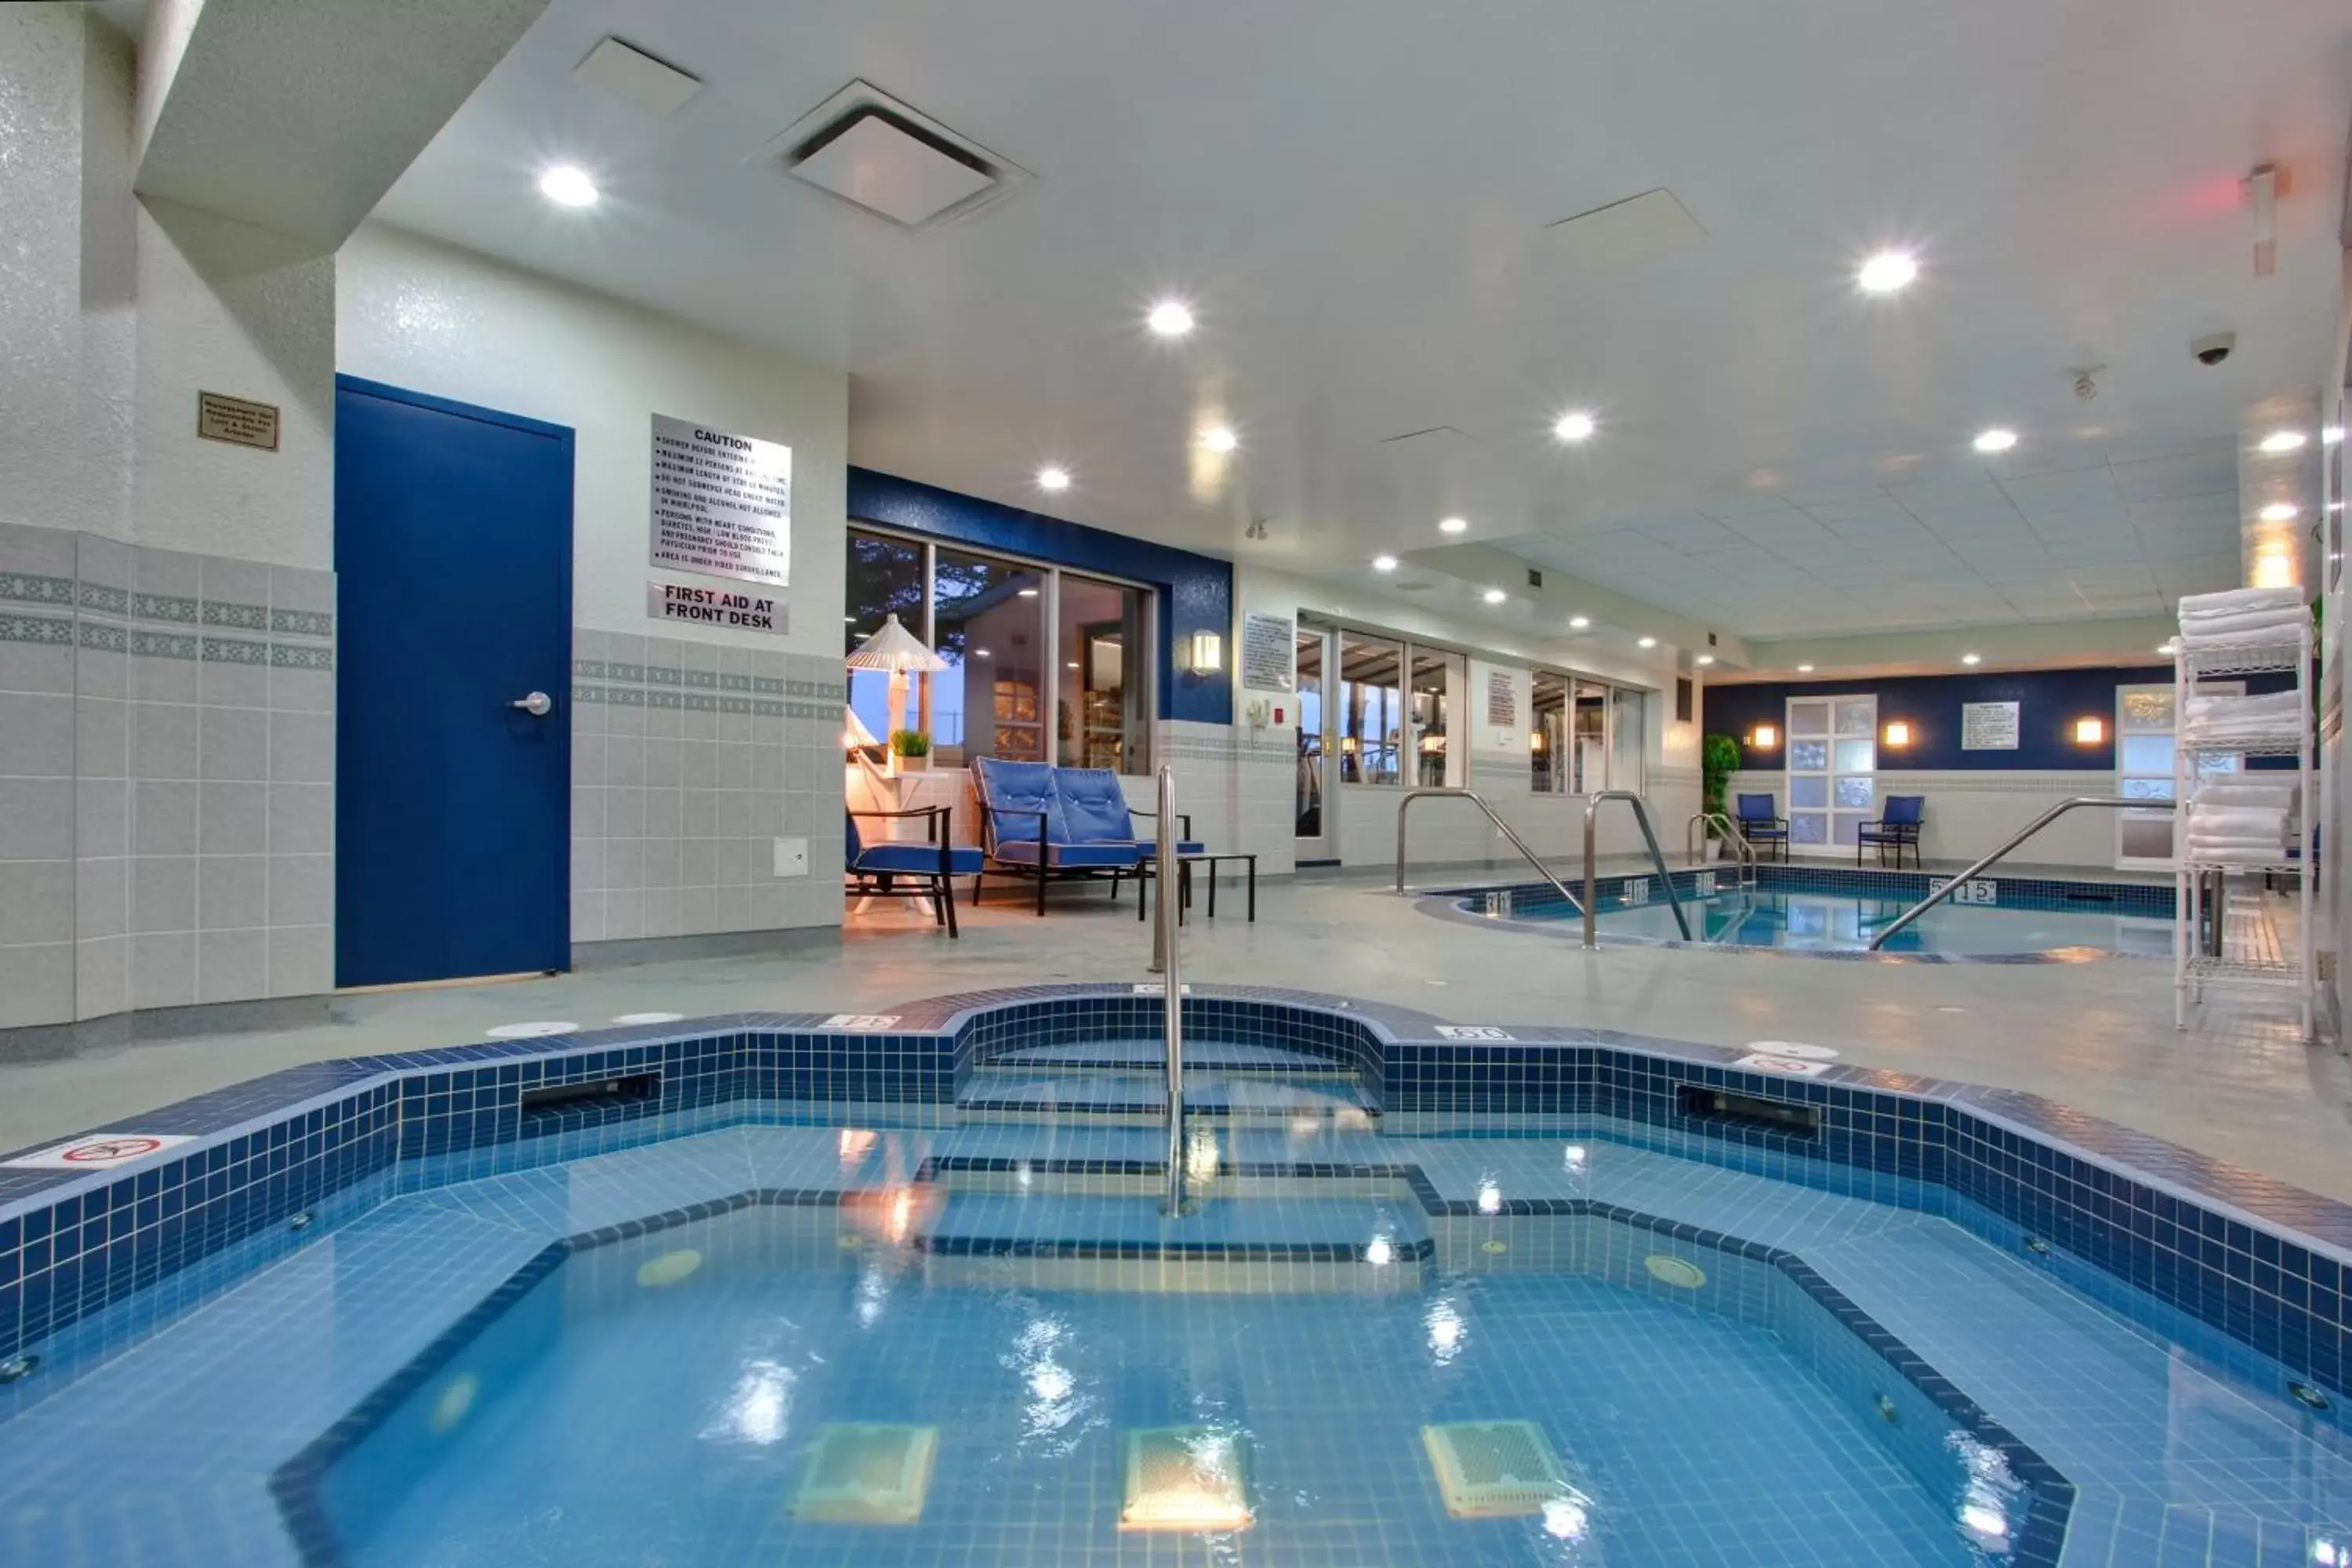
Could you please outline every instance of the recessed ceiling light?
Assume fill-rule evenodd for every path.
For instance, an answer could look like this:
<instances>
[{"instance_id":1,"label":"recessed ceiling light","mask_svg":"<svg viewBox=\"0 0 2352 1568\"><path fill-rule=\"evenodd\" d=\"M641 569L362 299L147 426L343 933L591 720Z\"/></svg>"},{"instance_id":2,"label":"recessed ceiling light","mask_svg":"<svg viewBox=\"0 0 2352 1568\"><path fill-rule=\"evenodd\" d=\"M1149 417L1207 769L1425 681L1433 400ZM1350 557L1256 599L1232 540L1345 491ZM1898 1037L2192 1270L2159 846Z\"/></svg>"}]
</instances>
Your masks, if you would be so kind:
<instances>
[{"instance_id":1,"label":"recessed ceiling light","mask_svg":"<svg viewBox=\"0 0 2352 1568\"><path fill-rule=\"evenodd\" d=\"M1883 250L1868 258L1857 271L1857 283L1866 293L1885 294L1900 291L1915 280L1919 269L1916 258L1908 252L1897 250Z\"/></svg>"},{"instance_id":2,"label":"recessed ceiling light","mask_svg":"<svg viewBox=\"0 0 2352 1568\"><path fill-rule=\"evenodd\" d=\"M982 658L992 658L991 650L984 647L973 649L974 657Z\"/></svg>"},{"instance_id":3,"label":"recessed ceiling light","mask_svg":"<svg viewBox=\"0 0 2352 1568\"><path fill-rule=\"evenodd\" d=\"M1702 654L1696 656L1694 663L1701 667L1712 666L1716 661L1715 656L1711 654Z\"/></svg>"},{"instance_id":4,"label":"recessed ceiling light","mask_svg":"<svg viewBox=\"0 0 2352 1568\"><path fill-rule=\"evenodd\" d=\"M1483 598L1485 602L1491 605L1503 604L1507 596L1505 591L1498 587L1491 587L1484 591Z\"/></svg>"},{"instance_id":5,"label":"recessed ceiling light","mask_svg":"<svg viewBox=\"0 0 2352 1568\"><path fill-rule=\"evenodd\" d=\"M2345 436L2345 427L2341 426L2327 426L2321 430L2321 437L2323 444L2332 446L2341 443Z\"/></svg>"},{"instance_id":6,"label":"recessed ceiling light","mask_svg":"<svg viewBox=\"0 0 2352 1568\"><path fill-rule=\"evenodd\" d=\"M591 176L576 166L565 164L547 168L539 179L539 189L546 198L562 205L583 208L594 205L599 199L600 194Z\"/></svg>"},{"instance_id":7,"label":"recessed ceiling light","mask_svg":"<svg viewBox=\"0 0 2352 1568\"><path fill-rule=\"evenodd\" d=\"M1076 661L1069 661L1065 668L1075 670L1080 668L1079 663Z\"/></svg>"},{"instance_id":8,"label":"recessed ceiling light","mask_svg":"<svg viewBox=\"0 0 2352 1568\"><path fill-rule=\"evenodd\" d=\"M1581 615L1570 617L1568 624L1570 629L1575 630L1587 629L1591 625L1590 617Z\"/></svg>"},{"instance_id":9,"label":"recessed ceiling light","mask_svg":"<svg viewBox=\"0 0 2352 1568\"><path fill-rule=\"evenodd\" d=\"M1041 591L1035 587L1024 587L1017 590L1017 596L1023 598L1036 598Z\"/></svg>"},{"instance_id":10,"label":"recessed ceiling light","mask_svg":"<svg viewBox=\"0 0 2352 1568\"><path fill-rule=\"evenodd\" d=\"M1465 531L1469 525L1465 518L1458 516L1450 516L1441 520L1438 526L1443 533L1456 534Z\"/></svg>"},{"instance_id":11,"label":"recessed ceiling light","mask_svg":"<svg viewBox=\"0 0 2352 1568\"><path fill-rule=\"evenodd\" d=\"M1974 449L1979 453L1996 454L2010 450L2017 445L2019 437L2013 430L2000 427L1987 428L1976 436L1973 441Z\"/></svg>"},{"instance_id":12,"label":"recessed ceiling light","mask_svg":"<svg viewBox=\"0 0 2352 1568\"><path fill-rule=\"evenodd\" d=\"M1980 656L1974 652L1961 654L1959 661L1962 665L1972 667L1980 663Z\"/></svg>"},{"instance_id":13,"label":"recessed ceiling light","mask_svg":"<svg viewBox=\"0 0 2352 1568\"><path fill-rule=\"evenodd\" d=\"M1795 667L1799 673L1812 673L1816 666L1810 663L1802 663Z\"/></svg>"},{"instance_id":14,"label":"recessed ceiling light","mask_svg":"<svg viewBox=\"0 0 2352 1568\"><path fill-rule=\"evenodd\" d=\"M1395 571L1399 563L1398 558L1389 554L1381 554L1373 558L1371 562L1372 568L1377 572L1385 573Z\"/></svg>"},{"instance_id":15,"label":"recessed ceiling light","mask_svg":"<svg viewBox=\"0 0 2352 1568\"><path fill-rule=\"evenodd\" d=\"M2306 443L2307 437L2301 430L2281 429L2267 436L2258 444L2261 451L2272 454L2283 454L2301 449Z\"/></svg>"},{"instance_id":16,"label":"recessed ceiling light","mask_svg":"<svg viewBox=\"0 0 2352 1568\"><path fill-rule=\"evenodd\" d=\"M2298 514L2299 510L2294 504L2286 502L2273 502L2261 508L2257 515L2263 521L2272 522L2284 522L2293 521Z\"/></svg>"},{"instance_id":17,"label":"recessed ceiling light","mask_svg":"<svg viewBox=\"0 0 2352 1568\"><path fill-rule=\"evenodd\" d=\"M1637 646L1642 648L1654 648L1657 644L1657 639L1654 637L1645 636L1638 639Z\"/></svg>"},{"instance_id":18,"label":"recessed ceiling light","mask_svg":"<svg viewBox=\"0 0 2352 1568\"><path fill-rule=\"evenodd\" d=\"M1211 426L1201 433L1201 444L1210 451L1220 453L1230 453L1237 447L1238 440L1236 434L1227 426Z\"/></svg>"},{"instance_id":19,"label":"recessed ceiling light","mask_svg":"<svg viewBox=\"0 0 2352 1568\"><path fill-rule=\"evenodd\" d=\"M1048 465L1040 468L1036 475L1036 482L1040 489L1049 491L1057 492L1067 489L1071 483L1071 477L1066 468L1054 465Z\"/></svg>"},{"instance_id":20,"label":"recessed ceiling light","mask_svg":"<svg viewBox=\"0 0 2352 1568\"><path fill-rule=\"evenodd\" d=\"M1561 416L1554 425L1553 433L1558 439L1566 442L1580 442L1590 437L1595 433L1597 426L1594 417L1589 413L1581 411L1571 411Z\"/></svg>"},{"instance_id":21,"label":"recessed ceiling light","mask_svg":"<svg viewBox=\"0 0 2352 1568\"><path fill-rule=\"evenodd\" d=\"M1189 307L1181 300L1170 299L1157 302L1147 315L1147 325L1154 334L1168 338L1180 338L1190 333L1194 328L1194 318Z\"/></svg>"},{"instance_id":22,"label":"recessed ceiling light","mask_svg":"<svg viewBox=\"0 0 2352 1568\"><path fill-rule=\"evenodd\" d=\"M845 623L855 625L857 619L855 615L845 616Z\"/></svg>"}]
</instances>

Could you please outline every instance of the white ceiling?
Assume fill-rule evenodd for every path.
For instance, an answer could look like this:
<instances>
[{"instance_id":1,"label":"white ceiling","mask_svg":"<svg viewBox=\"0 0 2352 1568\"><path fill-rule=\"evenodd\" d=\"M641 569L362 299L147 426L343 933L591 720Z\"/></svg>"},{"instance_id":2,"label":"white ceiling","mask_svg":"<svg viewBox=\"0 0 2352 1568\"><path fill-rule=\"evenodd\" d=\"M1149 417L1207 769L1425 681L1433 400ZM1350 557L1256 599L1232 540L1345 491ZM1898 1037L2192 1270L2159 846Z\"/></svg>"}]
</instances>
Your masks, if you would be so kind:
<instances>
[{"instance_id":1,"label":"white ceiling","mask_svg":"<svg viewBox=\"0 0 2352 1568\"><path fill-rule=\"evenodd\" d=\"M1479 539L1746 636L2137 614L2236 574L2235 434L2243 405L2323 378L2340 283L2335 236L2352 88L2352 16L2337 0L2266 0L2257 13L2205 0L1991 0L1958 7L1822 0L1799 7L1683 0L1480 0L1480 4L891 0L558 0L393 191L381 216L850 369L855 460L1013 503L1043 504L1028 476L1053 458L1078 479L1049 510L1121 531L1357 580L1370 553L1434 546L1436 518L1458 510ZM784 177L760 150L852 78L864 78L1035 175L1034 184L967 221L911 236ZM1664 186L1706 232L1697 243L1616 270L1585 272L1548 224ZM705 78L704 90L659 121L574 82L571 68L609 32ZM2290 167L2275 278L2256 280L2237 177L2264 159ZM1890 242L1916 247L1923 279L1898 300L1863 300L1850 284L1859 257ZM530 191L539 165L563 159L591 167L608 198L587 214L547 208ZM1162 290L1188 297L1202 326L1181 346L1150 340L1139 317ZM1574 451L1549 440L1551 417L1572 405L1597 412L1601 434ZM2197 366L2189 340L2221 325L2240 334L2228 365ZM2025 437L2006 459L1975 459L1967 438L1995 421ZM1190 438L1212 416L1240 429L1241 452L1219 462ZM2097 400L2077 401L2069 370L2104 363ZM1435 426L1463 433L1382 444Z\"/></svg>"}]
</instances>

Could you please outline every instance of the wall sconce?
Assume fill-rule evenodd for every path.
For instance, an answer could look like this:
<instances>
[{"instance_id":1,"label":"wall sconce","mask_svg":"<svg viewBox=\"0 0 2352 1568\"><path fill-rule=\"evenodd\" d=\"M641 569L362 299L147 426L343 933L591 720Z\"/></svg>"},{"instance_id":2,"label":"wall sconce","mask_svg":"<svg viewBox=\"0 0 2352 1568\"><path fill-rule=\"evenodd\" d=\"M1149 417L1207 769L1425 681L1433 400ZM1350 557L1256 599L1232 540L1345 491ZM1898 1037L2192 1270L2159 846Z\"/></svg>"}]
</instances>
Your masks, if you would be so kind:
<instances>
[{"instance_id":1,"label":"wall sconce","mask_svg":"<svg viewBox=\"0 0 2352 1568\"><path fill-rule=\"evenodd\" d=\"M1749 745L1755 749L1768 751L1776 747L1779 739L1776 727L1769 722L1756 725L1749 740Z\"/></svg>"},{"instance_id":2,"label":"wall sconce","mask_svg":"<svg viewBox=\"0 0 2352 1568\"><path fill-rule=\"evenodd\" d=\"M1357 738L1353 736L1342 737L1341 743L1341 750L1343 753L1353 754L1359 751L1359 742Z\"/></svg>"},{"instance_id":3,"label":"wall sconce","mask_svg":"<svg viewBox=\"0 0 2352 1568\"><path fill-rule=\"evenodd\" d=\"M1546 746L1546 735L1540 729L1531 731L1529 738L1529 747L1532 752L1542 752Z\"/></svg>"},{"instance_id":4,"label":"wall sconce","mask_svg":"<svg viewBox=\"0 0 2352 1568\"><path fill-rule=\"evenodd\" d=\"M1911 730L1907 721L1897 720L1887 721L1883 730L1883 743L1886 748L1898 749L1907 747L1911 740Z\"/></svg>"},{"instance_id":5,"label":"wall sconce","mask_svg":"<svg viewBox=\"0 0 2352 1568\"><path fill-rule=\"evenodd\" d=\"M1188 668L1196 673L1213 673L1222 668L1222 637L1213 631L1197 631L1190 636L1188 647L1189 661Z\"/></svg>"},{"instance_id":6,"label":"wall sconce","mask_svg":"<svg viewBox=\"0 0 2352 1568\"><path fill-rule=\"evenodd\" d=\"M2078 718L2074 724L2074 740L2079 745L2090 746L2101 744L2105 740L2105 724L2103 719L2094 716Z\"/></svg>"}]
</instances>

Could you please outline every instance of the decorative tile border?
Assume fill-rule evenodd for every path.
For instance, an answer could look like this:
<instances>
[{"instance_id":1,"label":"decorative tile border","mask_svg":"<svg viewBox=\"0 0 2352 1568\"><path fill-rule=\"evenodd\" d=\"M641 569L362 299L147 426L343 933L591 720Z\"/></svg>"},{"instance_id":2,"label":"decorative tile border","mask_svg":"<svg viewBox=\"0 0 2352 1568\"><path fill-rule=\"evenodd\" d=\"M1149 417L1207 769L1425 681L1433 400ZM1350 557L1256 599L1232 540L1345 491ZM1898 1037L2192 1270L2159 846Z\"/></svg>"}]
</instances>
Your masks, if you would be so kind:
<instances>
[{"instance_id":1,"label":"decorative tile border","mask_svg":"<svg viewBox=\"0 0 2352 1568\"><path fill-rule=\"evenodd\" d=\"M67 619L52 619L45 616L0 612L0 641L41 645L71 647L75 640L74 623Z\"/></svg>"},{"instance_id":2,"label":"decorative tile border","mask_svg":"<svg viewBox=\"0 0 2352 1568\"><path fill-rule=\"evenodd\" d=\"M1602 1031L1511 1025L1501 1038L1448 1039L1427 1014L1271 987L1204 988L1186 1000L1187 1028L1200 1040L1271 1041L1353 1063L1389 1118L1438 1130L1604 1118L1683 1157L1828 1189L1909 1181L1895 1199L1960 1220L2012 1227L2119 1289L2126 1287L2326 1388L2342 1390L2352 1374L2352 1207L2028 1095L1839 1065L1801 1082L1731 1067L1738 1052ZM940 1108L995 1046L1079 1037L1148 1037L1164 1003L1125 987L1045 985L901 1004L886 1032L829 1030L819 1015L734 1015L675 1026L596 1031L568 1040L488 1043L299 1068L137 1117L136 1131L197 1137L120 1174L0 1168L0 1354L7 1353L403 1160L471 1151L504 1168L561 1154L561 1139L522 1141L524 1089L656 1073L660 1095L615 1111L607 1140L664 1137L679 1112L760 1100ZM1720 1091L1804 1109L1816 1123L1806 1136L1689 1112L1684 1090Z\"/></svg>"},{"instance_id":3,"label":"decorative tile border","mask_svg":"<svg viewBox=\"0 0 2352 1568\"><path fill-rule=\"evenodd\" d=\"M270 662L270 644L234 638L205 636L201 640L201 659L205 663L243 665L266 668Z\"/></svg>"},{"instance_id":4,"label":"decorative tile border","mask_svg":"<svg viewBox=\"0 0 2352 1568\"><path fill-rule=\"evenodd\" d=\"M79 583L79 604L80 608L110 616L121 616L128 615L130 595L127 590L88 581Z\"/></svg>"},{"instance_id":5,"label":"decorative tile border","mask_svg":"<svg viewBox=\"0 0 2352 1568\"><path fill-rule=\"evenodd\" d=\"M293 636L320 638L331 638L334 635L334 615L331 613L273 608L270 612L270 630L273 636Z\"/></svg>"},{"instance_id":6,"label":"decorative tile border","mask_svg":"<svg viewBox=\"0 0 2352 1568\"><path fill-rule=\"evenodd\" d=\"M334 648L331 646L310 646L299 644L274 643L268 644L271 668L331 671L334 668Z\"/></svg>"},{"instance_id":7,"label":"decorative tile border","mask_svg":"<svg viewBox=\"0 0 2352 1568\"><path fill-rule=\"evenodd\" d=\"M270 613L267 606L239 604L208 599L199 600L203 626L267 633L269 627Z\"/></svg>"},{"instance_id":8,"label":"decorative tile border","mask_svg":"<svg viewBox=\"0 0 2352 1568\"><path fill-rule=\"evenodd\" d=\"M75 583L71 577L57 577L17 573L0 573L0 601L70 609L75 602Z\"/></svg>"},{"instance_id":9,"label":"decorative tile border","mask_svg":"<svg viewBox=\"0 0 2352 1568\"><path fill-rule=\"evenodd\" d=\"M131 595L131 614L134 619L191 625L198 624L199 602L196 598L139 593Z\"/></svg>"},{"instance_id":10,"label":"decorative tile border","mask_svg":"<svg viewBox=\"0 0 2352 1568\"><path fill-rule=\"evenodd\" d=\"M199 638L193 635L156 632L135 628L130 634L130 651L135 656L194 661L199 657Z\"/></svg>"}]
</instances>

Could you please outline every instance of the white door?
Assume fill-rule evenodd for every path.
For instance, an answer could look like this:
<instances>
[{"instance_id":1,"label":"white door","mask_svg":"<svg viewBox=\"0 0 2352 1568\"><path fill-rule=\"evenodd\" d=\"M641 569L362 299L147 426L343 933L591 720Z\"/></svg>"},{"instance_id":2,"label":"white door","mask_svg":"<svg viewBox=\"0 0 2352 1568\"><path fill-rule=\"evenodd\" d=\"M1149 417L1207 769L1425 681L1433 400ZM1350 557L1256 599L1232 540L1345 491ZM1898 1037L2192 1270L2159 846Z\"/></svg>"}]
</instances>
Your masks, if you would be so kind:
<instances>
[{"instance_id":1,"label":"white door","mask_svg":"<svg viewBox=\"0 0 2352 1568\"><path fill-rule=\"evenodd\" d=\"M1860 824L1875 818L1875 698L1871 694L1789 700L1785 710L1790 838L1793 852L1829 856L1854 847Z\"/></svg>"}]
</instances>

